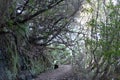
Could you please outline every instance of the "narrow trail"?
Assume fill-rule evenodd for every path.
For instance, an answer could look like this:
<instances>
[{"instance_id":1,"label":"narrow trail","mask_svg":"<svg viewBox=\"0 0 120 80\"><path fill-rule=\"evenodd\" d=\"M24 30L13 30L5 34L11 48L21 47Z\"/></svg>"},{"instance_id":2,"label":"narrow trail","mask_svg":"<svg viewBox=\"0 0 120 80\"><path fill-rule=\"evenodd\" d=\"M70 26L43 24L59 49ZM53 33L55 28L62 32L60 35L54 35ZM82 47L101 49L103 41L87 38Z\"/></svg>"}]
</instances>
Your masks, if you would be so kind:
<instances>
[{"instance_id":1,"label":"narrow trail","mask_svg":"<svg viewBox=\"0 0 120 80\"><path fill-rule=\"evenodd\" d=\"M72 77L73 79L73 75L72 66L70 65L60 65L62 66L58 66L60 67L54 70L43 73L42 73L34 80L73 80Z\"/></svg>"}]
</instances>

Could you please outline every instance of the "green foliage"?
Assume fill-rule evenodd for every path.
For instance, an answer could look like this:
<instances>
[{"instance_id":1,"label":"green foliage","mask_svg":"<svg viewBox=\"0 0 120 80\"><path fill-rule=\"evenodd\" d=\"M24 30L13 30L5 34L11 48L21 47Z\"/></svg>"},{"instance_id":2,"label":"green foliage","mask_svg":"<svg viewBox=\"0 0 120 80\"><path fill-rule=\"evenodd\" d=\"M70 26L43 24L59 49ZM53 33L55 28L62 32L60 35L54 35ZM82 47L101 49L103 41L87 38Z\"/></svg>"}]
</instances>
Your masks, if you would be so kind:
<instances>
[{"instance_id":1,"label":"green foliage","mask_svg":"<svg viewBox=\"0 0 120 80\"><path fill-rule=\"evenodd\" d=\"M0 40L1 42L5 42L5 44L1 43L0 44L1 45L3 45L5 49L5 56L7 56L8 60L8 72L9 79L15 79L16 75L22 70L21 67L22 66L27 66L27 68L30 68L32 73L35 74L37 74L45 70L49 67L53 60L44 54L46 54L47 53L43 51L46 50L47 52L47 49L37 50L30 47L37 46L38 48L37 42L39 45L39 41L43 42L44 44L45 49L48 44L49 46L50 41L51 41L63 32L63 30L67 29L67 26L65 25L69 24L70 20L74 14L78 11L74 8L79 8L79 6L75 7L73 6L75 5L69 3L68 1L60 0L11 0L11 3L9 0L7 1L2 1L5 5L3 11L6 11L1 14L5 19L0 19L4 21L0 21L0 31L1 35L5 36L5 41L1 36ZM54 56L54 61L59 61L56 63L65 64L70 62L67 62L71 57L70 53L65 46L61 45L60 45L56 47L62 49L64 48L64 50L60 50L56 49L55 50L51 50L51 55ZM37 52L38 53L40 54L37 54L38 59L33 59L34 55L35 57ZM34 51L33 52L31 55L30 51ZM1 10L3 6L0 6ZM2 47L3 46L0 46L0 50ZM8 9L9 10L4 10L4 9ZM30 64L29 62L28 60L30 60ZM41 43L40 46L38 47L41 47ZM27 70L29 69L24 68ZM43 59L44 56L45 59ZM64 38L66 37L61 37ZM30 65L31 67L28 66Z\"/></svg>"},{"instance_id":2,"label":"green foliage","mask_svg":"<svg viewBox=\"0 0 120 80\"><path fill-rule=\"evenodd\" d=\"M109 10L108 15L105 16L107 21L106 22L104 21L98 20L99 18L99 16L96 20L95 17L91 19L88 23L88 26L91 26L92 32L90 32L94 34L94 32L96 32L100 34L99 37L100 37L99 41L96 42L98 43L93 45L98 45L98 44L100 45L96 47L102 46L103 50L103 55L108 56L106 57L111 57L113 55L119 56L119 49L118 49L120 46L117 44L119 44L119 40L118 37L120 37L119 33L120 29L119 20L119 9L111 3L112 4L110 4L106 6L106 10ZM87 41L87 44L90 44L92 46L93 43L97 43L95 42L94 42L90 40L91 41Z\"/></svg>"},{"instance_id":3,"label":"green foliage","mask_svg":"<svg viewBox=\"0 0 120 80\"><path fill-rule=\"evenodd\" d=\"M93 8L89 8L87 9L87 8L83 10L88 13L92 13L94 11Z\"/></svg>"},{"instance_id":4,"label":"green foliage","mask_svg":"<svg viewBox=\"0 0 120 80\"><path fill-rule=\"evenodd\" d=\"M22 36L20 37L25 37L27 35L28 37L29 33L29 29L28 25L24 25L26 24L18 26L17 26L15 31L18 37L19 35L19 37Z\"/></svg>"},{"instance_id":5,"label":"green foliage","mask_svg":"<svg viewBox=\"0 0 120 80\"><path fill-rule=\"evenodd\" d=\"M8 73L9 76L7 77L10 77L9 72L11 72L11 77L14 78L15 78L18 73L19 63L19 58L17 48L16 50L16 45L15 44L10 42L9 40L8 42L7 46L8 44L7 51L7 56L9 56L9 60L8 58L9 62L8 60L10 66L9 66L8 70L9 68Z\"/></svg>"},{"instance_id":6,"label":"green foliage","mask_svg":"<svg viewBox=\"0 0 120 80\"><path fill-rule=\"evenodd\" d=\"M111 0L106 0L109 2L101 2L101 0L98 0L95 5L93 4L94 7L92 7L94 11L91 13L92 15L91 19L87 22L87 25L90 29L90 35L85 40L85 45L87 53L88 60L88 62L91 68L91 65L95 67L90 71L94 71L90 73L94 73L94 79L90 79L92 80L97 79L95 80L99 79L100 77L98 78L96 77L100 75L100 74L96 74L100 71L102 71L104 76L105 71L107 74L108 75L115 74L120 74L115 71L117 64L119 68L120 51L120 38L119 40L120 34L119 35L120 29L120 24L119 20L120 16L120 9L118 5L119 3L114 5L111 1L110 3ZM111 79L109 77L109 76L104 77L105 78ZM102 75L101 77L103 80L103 77ZM90 3L89 0L88 1L88 3ZM104 4L104 8L103 6ZM108 79L104 79L106 80ZM114 79L114 76L113 77Z\"/></svg>"},{"instance_id":7,"label":"green foliage","mask_svg":"<svg viewBox=\"0 0 120 80\"><path fill-rule=\"evenodd\" d=\"M69 50L67 50L67 48L63 45L57 45L59 46L54 46L55 50L51 51L51 55L52 55L54 59L52 60L54 61L53 64L67 64L71 62L71 58L72 56Z\"/></svg>"},{"instance_id":8,"label":"green foliage","mask_svg":"<svg viewBox=\"0 0 120 80\"><path fill-rule=\"evenodd\" d=\"M91 3L91 1L89 0L85 0L89 3Z\"/></svg>"},{"instance_id":9,"label":"green foliage","mask_svg":"<svg viewBox=\"0 0 120 80\"><path fill-rule=\"evenodd\" d=\"M97 27L96 26L97 21L95 19L91 19L87 24L89 26L95 28L93 27Z\"/></svg>"},{"instance_id":10,"label":"green foliage","mask_svg":"<svg viewBox=\"0 0 120 80\"><path fill-rule=\"evenodd\" d=\"M32 4L33 4L34 0L29 0L29 3Z\"/></svg>"},{"instance_id":11,"label":"green foliage","mask_svg":"<svg viewBox=\"0 0 120 80\"><path fill-rule=\"evenodd\" d=\"M31 65L32 63L31 69L32 70L30 70L33 75L37 75L46 70L46 68L44 64L43 64L41 60L36 61L32 60L31 61Z\"/></svg>"}]
</instances>

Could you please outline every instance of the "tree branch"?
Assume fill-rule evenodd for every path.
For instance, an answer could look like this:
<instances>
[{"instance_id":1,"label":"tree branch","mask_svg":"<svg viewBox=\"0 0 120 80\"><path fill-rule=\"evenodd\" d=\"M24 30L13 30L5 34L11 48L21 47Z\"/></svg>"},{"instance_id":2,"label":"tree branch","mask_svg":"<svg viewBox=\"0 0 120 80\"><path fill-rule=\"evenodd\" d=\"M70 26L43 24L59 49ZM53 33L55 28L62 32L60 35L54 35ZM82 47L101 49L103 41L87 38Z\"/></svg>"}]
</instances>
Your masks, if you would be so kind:
<instances>
[{"instance_id":1,"label":"tree branch","mask_svg":"<svg viewBox=\"0 0 120 80\"><path fill-rule=\"evenodd\" d=\"M22 20L18 20L14 22L14 24L19 23L24 23L28 21L42 13L51 9L63 1L65 0L60 0L52 4L49 4L46 8L42 9L31 15Z\"/></svg>"}]
</instances>

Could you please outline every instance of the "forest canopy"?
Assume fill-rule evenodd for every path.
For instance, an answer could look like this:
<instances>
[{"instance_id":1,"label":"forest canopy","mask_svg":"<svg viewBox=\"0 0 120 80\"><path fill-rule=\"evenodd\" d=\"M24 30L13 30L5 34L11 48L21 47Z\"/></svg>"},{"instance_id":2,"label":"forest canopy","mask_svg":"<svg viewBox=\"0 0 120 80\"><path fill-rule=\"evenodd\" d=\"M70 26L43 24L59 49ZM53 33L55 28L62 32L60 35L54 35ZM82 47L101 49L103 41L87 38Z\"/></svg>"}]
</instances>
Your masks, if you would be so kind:
<instances>
[{"instance_id":1,"label":"forest canopy","mask_svg":"<svg viewBox=\"0 0 120 80\"><path fill-rule=\"evenodd\" d=\"M21 75L25 71L27 75L23 75L26 77L28 74L32 75L37 75L45 71L53 69L53 66L57 64L59 65L68 64L72 65L76 75L78 79L93 80L116 80L120 79L120 69L119 71L120 65L120 0L1 0L0 3L0 61L0 80L11 80L15 79L22 80ZM26 79L29 80L30 77Z\"/></svg>"}]
</instances>

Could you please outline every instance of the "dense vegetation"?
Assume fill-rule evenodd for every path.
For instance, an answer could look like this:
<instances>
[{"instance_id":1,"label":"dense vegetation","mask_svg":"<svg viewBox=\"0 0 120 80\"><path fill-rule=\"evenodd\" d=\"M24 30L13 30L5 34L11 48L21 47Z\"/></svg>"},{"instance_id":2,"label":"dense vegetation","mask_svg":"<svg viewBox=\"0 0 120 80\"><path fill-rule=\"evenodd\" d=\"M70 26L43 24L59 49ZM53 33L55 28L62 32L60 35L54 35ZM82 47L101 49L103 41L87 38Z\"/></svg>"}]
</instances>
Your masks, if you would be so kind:
<instances>
[{"instance_id":1,"label":"dense vegetation","mask_svg":"<svg viewBox=\"0 0 120 80\"><path fill-rule=\"evenodd\" d=\"M24 80L25 76L29 80L34 76L39 74L44 71L48 70L53 69L55 64L69 64L73 65L73 68L77 78L79 79L92 80L120 80L120 69L119 71L120 65L120 0L1 0L0 5L0 73L0 80L13 80L17 79L20 80Z\"/></svg>"}]
</instances>

